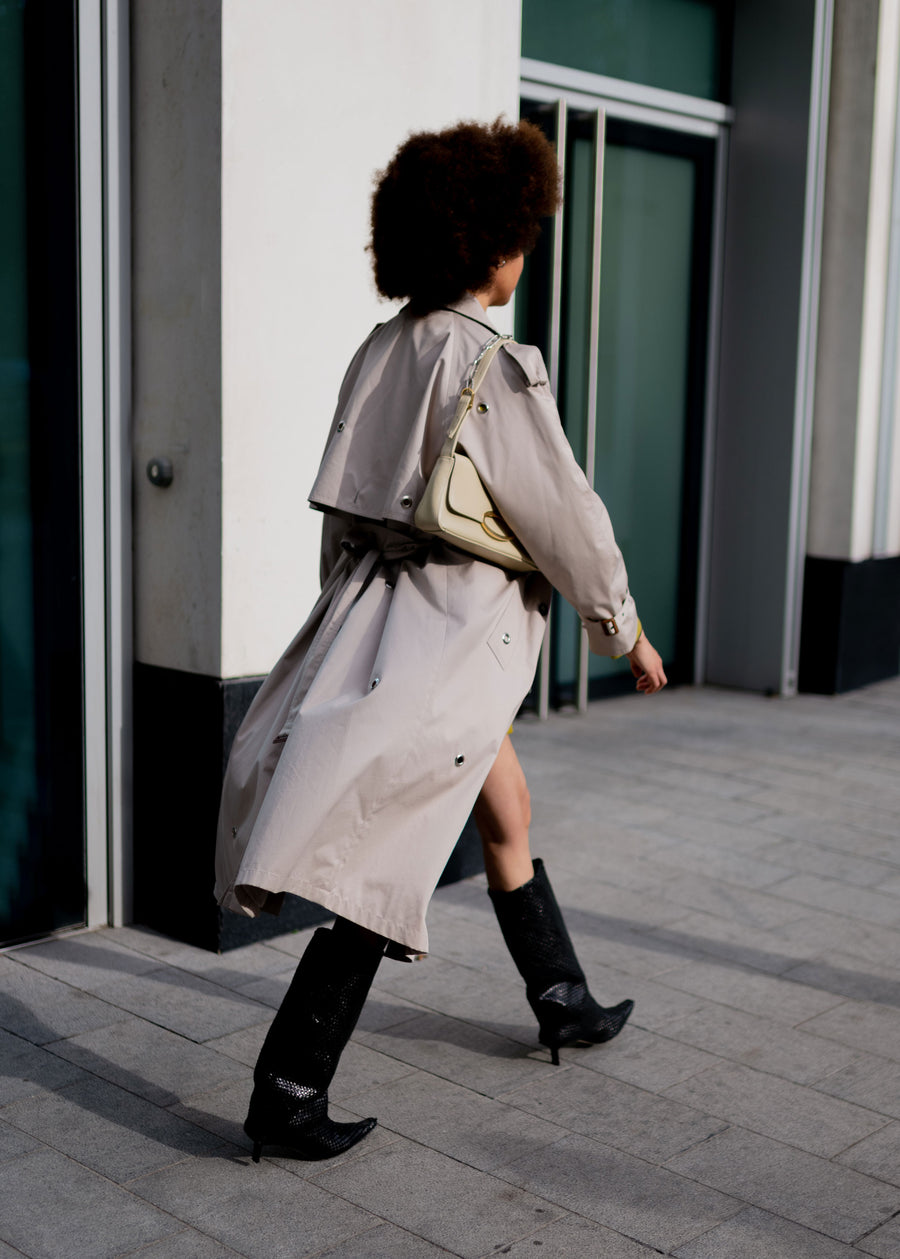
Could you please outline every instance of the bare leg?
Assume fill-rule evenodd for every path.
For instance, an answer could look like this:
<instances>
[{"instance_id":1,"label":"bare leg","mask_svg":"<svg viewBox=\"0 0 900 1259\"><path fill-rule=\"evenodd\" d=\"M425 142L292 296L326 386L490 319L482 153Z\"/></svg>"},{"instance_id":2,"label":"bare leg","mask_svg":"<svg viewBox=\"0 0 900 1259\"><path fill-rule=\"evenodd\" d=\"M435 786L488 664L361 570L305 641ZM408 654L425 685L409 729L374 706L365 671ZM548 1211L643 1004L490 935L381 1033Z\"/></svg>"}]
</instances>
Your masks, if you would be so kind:
<instances>
[{"instance_id":1,"label":"bare leg","mask_svg":"<svg viewBox=\"0 0 900 1259\"><path fill-rule=\"evenodd\" d=\"M482 839L485 866L489 888L499 891L514 891L532 878L534 873L529 845L529 828L531 815L530 798L525 777L508 734L503 742L474 807L474 814Z\"/></svg>"}]
</instances>

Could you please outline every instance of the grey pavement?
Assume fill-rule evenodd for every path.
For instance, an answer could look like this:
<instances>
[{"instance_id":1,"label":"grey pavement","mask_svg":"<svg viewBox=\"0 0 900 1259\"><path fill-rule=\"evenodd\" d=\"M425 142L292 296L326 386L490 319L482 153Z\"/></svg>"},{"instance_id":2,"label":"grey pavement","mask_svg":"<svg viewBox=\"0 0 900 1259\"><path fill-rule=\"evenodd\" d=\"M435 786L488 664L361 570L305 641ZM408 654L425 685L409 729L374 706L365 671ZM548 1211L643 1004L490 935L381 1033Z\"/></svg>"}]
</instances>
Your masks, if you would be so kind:
<instances>
[{"instance_id":1,"label":"grey pavement","mask_svg":"<svg viewBox=\"0 0 900 1259\"><path fill-rule=\"evenodd\" d=\"M596 703L587 715L519 722L514 737L533 792L533 851L544 858L595 995L608 1003L634 996L637 1010L619 1039L606 1046L563 1049L558 1069L539 1045L523 986L502 944L481 877L439 890L430 911L431 957L410 967L385 961L330 1093L335 1117L379 1116L372 1135L341 1159L316 1164L272 1156L254 1166L242 1130L255 1054L310 932L293 933L216 957L136 927L75 933L5 951L0 960L0 1258L61 1259L224 1259L235 1256L424 1259L439 1255L557 1259L839 1259L853 1255L900 1259L900 679L842 697L771 698L694 688Z\"/></svg>"}]
</instances>

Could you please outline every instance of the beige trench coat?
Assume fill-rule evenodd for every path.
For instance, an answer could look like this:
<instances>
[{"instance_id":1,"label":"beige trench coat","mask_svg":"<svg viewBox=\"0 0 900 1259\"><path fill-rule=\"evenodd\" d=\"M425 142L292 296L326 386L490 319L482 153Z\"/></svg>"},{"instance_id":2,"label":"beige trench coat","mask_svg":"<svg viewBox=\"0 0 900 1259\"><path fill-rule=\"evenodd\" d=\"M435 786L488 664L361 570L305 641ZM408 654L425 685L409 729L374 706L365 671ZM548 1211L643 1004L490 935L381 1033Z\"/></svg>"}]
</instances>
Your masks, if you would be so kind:
<instances>
[{"instance_id":1,"label":"beige trench coat","mask_svg":"<svg viewBox=\"0 0 900 1259\"><path fill-rule=\"evenodd\" d=\"M216 896L223 906L252 916L265 909L277 912L284 892L296 893L418 952L428 951L425 915L429 899L536 669L553 584L580 612L593 650L609 657L632 649L638 618L605 507L587 484L564 435L538 350L510 342L499 352L478 394L486 409L469 412L460 439L500 510L541 571L515 575L415 533L412 518L473 361L492 333L479 302L468 296L450 310L415 318L405 310L373 331L348 368L310 502L324 511L321 595L308 620L259 691L236 737L226 773L219 821Z\"/></svg>"}]
</instances>

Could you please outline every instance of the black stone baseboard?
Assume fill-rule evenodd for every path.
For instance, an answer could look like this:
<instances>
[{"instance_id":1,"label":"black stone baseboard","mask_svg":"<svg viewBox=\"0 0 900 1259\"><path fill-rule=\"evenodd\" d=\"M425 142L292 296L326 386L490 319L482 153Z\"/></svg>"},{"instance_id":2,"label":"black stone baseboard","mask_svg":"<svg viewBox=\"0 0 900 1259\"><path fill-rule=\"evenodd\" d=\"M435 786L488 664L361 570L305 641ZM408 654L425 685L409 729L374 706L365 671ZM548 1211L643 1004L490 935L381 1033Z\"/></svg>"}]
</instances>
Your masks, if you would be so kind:
<instances>
[{"instance_id":1,"label":"black stone baseboard","mask_svg":"<svg viewBox=\"0 0 900 1259\"><path fill-rule=\"evenodd\" d=\"M895 676L900 672L900 556L855 562L807 557L805 567L800 660L798 684L801 691L823 694L841 693Z\"/></svg>"},{"instance_id":2,"label":"black stone baseboard","mask_svg":"<svg viewBox=\"0 0 900 1259\"><path fill-rule=\"evenodd\" d=\"M174 938L212 951L223 951L317 923L332 917L322 906L288 895L280 914L249 918L219 909L213 896L215 833L224 772L233 738L263 678L226 680L136 663L134 675L134 920ZM479 834L470 818L440 880L443 885L483 871Z\"/></svg>"}]
</instances>

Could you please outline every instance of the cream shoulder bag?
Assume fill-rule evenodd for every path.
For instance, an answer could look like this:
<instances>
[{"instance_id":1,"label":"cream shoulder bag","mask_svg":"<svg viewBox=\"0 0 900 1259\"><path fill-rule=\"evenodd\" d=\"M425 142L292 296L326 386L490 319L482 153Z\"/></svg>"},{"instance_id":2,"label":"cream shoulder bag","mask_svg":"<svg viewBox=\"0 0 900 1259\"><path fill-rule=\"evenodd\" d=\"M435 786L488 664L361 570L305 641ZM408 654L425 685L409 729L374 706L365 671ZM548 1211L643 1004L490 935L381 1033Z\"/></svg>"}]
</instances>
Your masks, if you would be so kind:
<instances>
[{"instance_id":1,"label":"cream shoulder bag","mask_svg":"<svg viewBox=\"0 0 900 1259\"><path fill-rule=\"evenodd\" d=\"M534 571L536 566L505 523L481 481L475 466L467 456L457 451L460 429L475 400L478 389L492 361L503 342L513 338L498 334L483 347L460 394L455 414L441 451L414 516L414 525L423 532L440 537L454 546L478 557L514 571Z\"/></svg>"}]
</instances>

